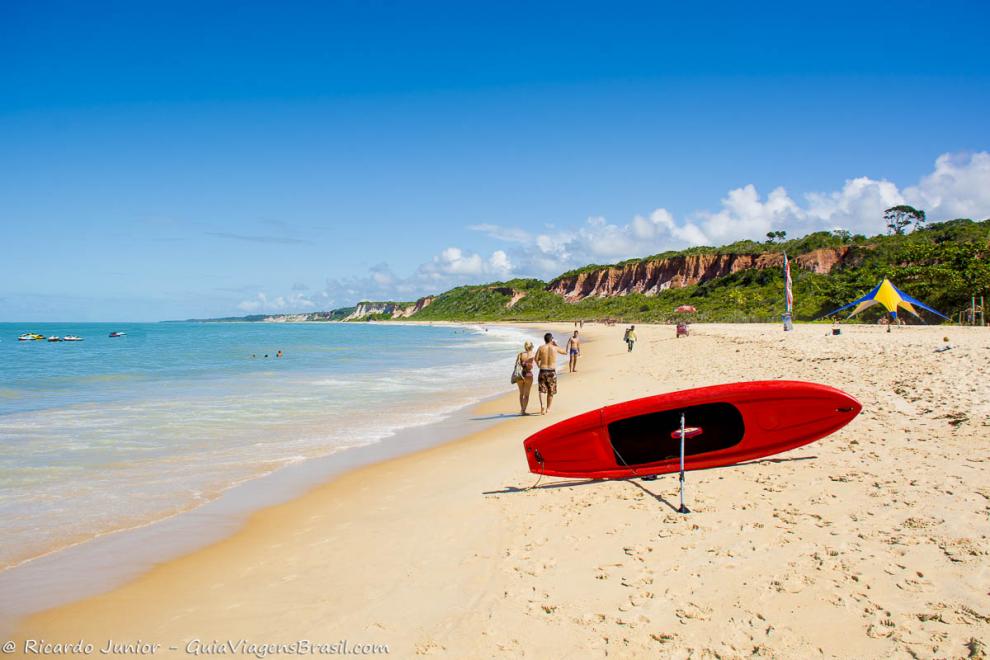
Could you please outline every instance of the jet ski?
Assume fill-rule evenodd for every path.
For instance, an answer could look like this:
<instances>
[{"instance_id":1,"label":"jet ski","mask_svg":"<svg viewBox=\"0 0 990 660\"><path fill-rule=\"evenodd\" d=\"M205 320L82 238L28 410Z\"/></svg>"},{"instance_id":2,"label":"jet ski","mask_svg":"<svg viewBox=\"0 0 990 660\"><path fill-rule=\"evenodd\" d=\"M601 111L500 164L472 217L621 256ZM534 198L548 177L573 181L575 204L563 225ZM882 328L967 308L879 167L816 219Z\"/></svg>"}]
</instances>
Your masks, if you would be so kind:
<instances>
[{"instance_id":1,"label":"jet ski","mask_svg":"<svg viewBox=\"0 0 990 660\"><path fill-rule=\"evenodd\" d=\"M110 338L121 337L126 336L126 332L122 332L114 331L116 332L111 332L109 335Z\"/></svg>"},{"instance_id":2,"label":"jet ski","mask_svg":"<svg viewBox=\"0 0 990 660\"><path fill-rule=\"evenodd\" d=\"M35 333L26 333L19 336L18 339L20 341L33 341L42 340L46 338L46 336Z\"/></svg>"},{"instance_id":3,"label":"jet ski","mask_svg":"<svg viewBox=\"0 0 990 660\"><path fill-rule=\"evenodd\" d=\"M62 338L62 341L71 342L79 341L83 341L83 338L77 336L71 335L67 335Z\"/></svg>"},{"instance_id":4,"label":"jet ski","mask_svg":"<svg viewBox=\"0 0 990 660\"><path fill-rule=\"evenodd\" d=\"M64 340L60 337L56 336L51 336L47 338L48 343L49 342L61 342Z\"/></svg>"}]
</instances>

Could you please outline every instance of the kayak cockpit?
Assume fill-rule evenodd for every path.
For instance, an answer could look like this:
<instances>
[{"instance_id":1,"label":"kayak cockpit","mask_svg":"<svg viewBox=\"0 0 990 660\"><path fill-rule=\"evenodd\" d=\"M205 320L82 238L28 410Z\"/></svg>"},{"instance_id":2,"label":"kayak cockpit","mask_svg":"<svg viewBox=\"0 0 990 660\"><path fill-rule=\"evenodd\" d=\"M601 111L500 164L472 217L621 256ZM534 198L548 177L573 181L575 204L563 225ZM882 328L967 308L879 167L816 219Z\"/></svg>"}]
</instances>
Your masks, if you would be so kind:
<instances>
[{"instance_id":1,"label":"kayak cockpit","mask_svg":"<svg viewBox=\"0 0 990 660\"><path fill-rule=\"evenodd\" d=\"M745 428L742 415L736 407L728 403L710 403L635 416L615 421L607 425L610 442L618 466L634 466L655 463L680 457L680 444L681 414L685 415L686 425L692 427L685 432L685 456L692 456L723 450L738 445L743 439Z\"/></svg>"}]
</instances>

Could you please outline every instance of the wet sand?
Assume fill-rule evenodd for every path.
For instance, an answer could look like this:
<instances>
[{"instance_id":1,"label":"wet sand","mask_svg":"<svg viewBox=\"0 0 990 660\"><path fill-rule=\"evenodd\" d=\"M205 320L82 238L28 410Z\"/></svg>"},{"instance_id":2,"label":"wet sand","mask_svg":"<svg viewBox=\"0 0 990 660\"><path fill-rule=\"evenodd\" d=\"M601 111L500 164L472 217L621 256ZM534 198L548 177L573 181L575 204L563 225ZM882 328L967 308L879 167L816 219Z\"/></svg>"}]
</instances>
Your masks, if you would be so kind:
<instances>
[{"instance_id":1,"label":"wet sand","mask_svg":"<svg viewBox=\"0 0 990 660\"><path fill-rule=\"evenodd\" d=\"M990 641L990 390L990 329L908 328L888 334L874 326L850 326L834 338L825 326L800 326L791 334L769 325L700 325L678 341L671 326L637 326L640 341L632 355L625 352L621 327L588 326L579 373L562 377L552 416L511 417L479 433L425 451L353 470L287 503L260 510L227 539L165 563L109 593L44 612L22 622L14 639L87 640L98 649L110 638L160 643L159 654L185 655L186 644L243 639L259 644L296 641L388 644L392 656L667 657L824 656L851 657L967 657L984 653ZM689 516L676 514L677 482L675 474L654 481L578 482L547 477L533 490L520 442L547 424L604 404L684 388L725 382L776 378L807 380L841 387L865 404L857 420L830 438L767 460L688 475ZM478 407L475 417L487 418L517 411L512 393ZM947 334L954 348L938 354Z\"/></svg>"}]
</instances>

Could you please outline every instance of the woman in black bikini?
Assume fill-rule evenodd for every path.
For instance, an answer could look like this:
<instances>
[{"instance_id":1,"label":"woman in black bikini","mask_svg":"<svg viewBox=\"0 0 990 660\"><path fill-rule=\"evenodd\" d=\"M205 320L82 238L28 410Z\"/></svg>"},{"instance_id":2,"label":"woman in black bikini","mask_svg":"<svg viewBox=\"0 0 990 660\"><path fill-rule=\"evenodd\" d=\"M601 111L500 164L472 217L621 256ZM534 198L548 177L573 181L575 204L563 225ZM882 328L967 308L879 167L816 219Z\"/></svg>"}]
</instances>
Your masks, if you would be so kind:
<instances>
[{"instance_id":1,"label":"woman in black bikini","mask_svg":"<svg viewBox=\"0 0 990 660\"><path fill-rule=\"evenodd\" d=\"M522 369L522 378L516 382L519 389L519 400L522 415L526 415L531 391L534 381L533 366L534 368L535 355L533 352L533 342L526 341L524 345L524 352L517 354L517 365L521 365Z\"/></svg>"}]
</instances>

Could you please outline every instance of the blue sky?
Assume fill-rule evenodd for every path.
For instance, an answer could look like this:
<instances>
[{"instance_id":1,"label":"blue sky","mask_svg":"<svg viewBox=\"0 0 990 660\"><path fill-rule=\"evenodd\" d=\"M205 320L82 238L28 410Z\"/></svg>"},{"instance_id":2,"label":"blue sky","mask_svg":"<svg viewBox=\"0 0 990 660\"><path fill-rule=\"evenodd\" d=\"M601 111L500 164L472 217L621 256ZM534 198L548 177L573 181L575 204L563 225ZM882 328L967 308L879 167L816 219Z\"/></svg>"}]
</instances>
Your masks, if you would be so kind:
<instances>
[{"instance_id":1,"label":"blue sky","mask_svg":"<svg viewBox=\"0 0 990 660\"><path fill-rule=\"evenodd\" d=\"M990 217L990 58L984 44L990 9L983 2L781 3L416 3L346 3L2 3L0 14L0 320L148 320L324 309L368 298L410 299L459 284L522 276L546 277L587 262L601 263L688 245L762 237L771 227L795 234L833 226L878 233L882 208L903 201L924 207L932 217Z\"/></svg>"}]
</instances>

